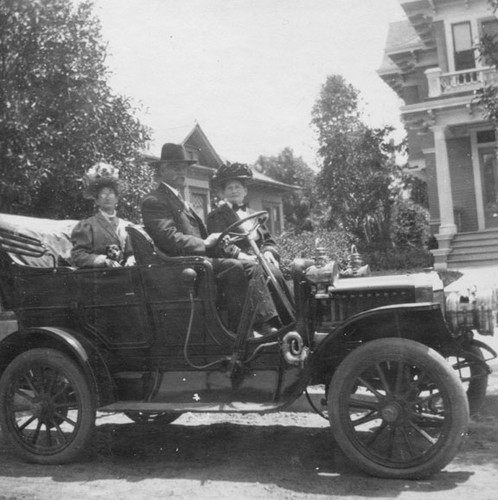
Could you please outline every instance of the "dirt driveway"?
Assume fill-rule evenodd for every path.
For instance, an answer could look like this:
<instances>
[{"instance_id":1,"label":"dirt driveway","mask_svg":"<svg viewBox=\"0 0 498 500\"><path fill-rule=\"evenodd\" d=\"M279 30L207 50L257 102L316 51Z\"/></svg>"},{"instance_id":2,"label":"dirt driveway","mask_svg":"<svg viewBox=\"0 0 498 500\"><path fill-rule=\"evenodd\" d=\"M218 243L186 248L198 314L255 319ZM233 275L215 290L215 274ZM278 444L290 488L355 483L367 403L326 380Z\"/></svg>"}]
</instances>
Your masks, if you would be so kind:
<instances>
[{"instance_id":1,"label":"dirt driveway","mask_svg":"<svg viewBox=\"0 0 498 500\"><path fill-rule=\"evenodd\" d=\"M332 440L327 422L317 415L308 413L282 413L270 415L184 415L177 422L161 429L145 424L134 424L123 415L99 415L95 442L87 457L78 463L62 466L39 466L22 463L7 447L4 440L0 438L0 499L106 499L110 500L127 499L254 499L261 498L294 499L342 498L353 499L418 499L437 500L451 498L494 500L498 497L498 363L493 362L494 369L485 408L479 421L472 422L469 435L460 453L448 467L430 480L418 481L384 480L368 477L349 464Z\"/></svg>"}]
</instances>

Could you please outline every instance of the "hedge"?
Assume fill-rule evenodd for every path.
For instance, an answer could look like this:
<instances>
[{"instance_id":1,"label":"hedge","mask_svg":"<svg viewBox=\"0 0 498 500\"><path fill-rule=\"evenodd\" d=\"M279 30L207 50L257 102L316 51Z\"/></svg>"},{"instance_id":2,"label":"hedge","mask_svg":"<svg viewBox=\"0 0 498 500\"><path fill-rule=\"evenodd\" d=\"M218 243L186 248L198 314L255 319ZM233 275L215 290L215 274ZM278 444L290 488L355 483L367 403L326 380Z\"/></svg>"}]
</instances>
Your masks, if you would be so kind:
<instances>
[{"instance_id":1,"label":"hedge","mask_svg":"<svg viewBox=\"0 0 498 500\"><path fill-rule=\"evenodd\" d=\"M298 233L290 232L286 232L275 238L277 244L279 248L281 259L281 267L286 275L289 271L292 261L296 258L314 258L316 247L323 247L326 253L331 260L335 260L341 267L346 265L350 253L353 240L347 233L338 231L320 230L316 230L312 232L306 231Z\"/></svg>"},{"instance_id":2,"label":"hedge","mask_svg":"<svg viewBox=\"0 0 498 500\"><path fill-rule=\"evenodd\" d=\"M352 245L356 243L353 237L344 232L338 231L316 230L312 232L305 231L300 233L286 232L275 238L280 251L281 259L281 266L285 274L288 274L292 261L296 258L302 257L307 258L313 258L317 247L323 247L329 258L336 261L342 269L346 267L351 253ZM396 248L359 250L365 264L369 264L371 271L400 271L429 268L433 266L433 256L426 248L412 247L400 249Z\"/></svg>"},{"instance_id":3,"label":"hedge","mask_svg":"<svg viewBox=\"0 0 498 500\"><path fill-rule=\"evenodd\" d=\"M430 268L433 264L433 256L429 251L423 248L414 247L414 248L379 250L371 251L363 255L366 264L368 263L372 271L408 270Z\"/></svg>"}]
</instances>

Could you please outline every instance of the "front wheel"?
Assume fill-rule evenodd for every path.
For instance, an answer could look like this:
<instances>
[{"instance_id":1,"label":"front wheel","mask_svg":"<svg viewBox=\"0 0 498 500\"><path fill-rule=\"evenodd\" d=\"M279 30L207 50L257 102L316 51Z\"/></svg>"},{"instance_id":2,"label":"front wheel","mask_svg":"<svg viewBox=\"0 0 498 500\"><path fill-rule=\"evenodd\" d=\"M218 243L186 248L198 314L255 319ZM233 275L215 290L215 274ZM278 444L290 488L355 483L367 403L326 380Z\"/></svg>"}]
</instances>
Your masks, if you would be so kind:
<instances>
[{"instance_id":1,"label":"front wheel","mask_svg":"<svg viewBox=\"0 0 498 500\"><path fill-rule=\"evenodd\" d=\"M407 339L388 338L372 341L358 348L345 358L333 376L328 392L328 405L329 417L335 439L343 451L359 468L372 475L380 477L413 479L427 477L439 471L453 459L466 433L469 419L469 411L465 392L455 372L442 356L427 346Z\"/></svg>"},{"instance_id":2,"label":"front wheel","mask_svg":"<svg viewBox=\"0 0 498 500\"><path fill-rule=\"evenodd\" d=\"M0 380L0 424L7 439L20 456L30 462L49 465L65 463L74 460L90 442L95 423L96 413L95 398L85 376L77 364L65 354L53 349L41 349L37 348L24 352L13 360L7 367Z\"/></svg>"}]
</instances>

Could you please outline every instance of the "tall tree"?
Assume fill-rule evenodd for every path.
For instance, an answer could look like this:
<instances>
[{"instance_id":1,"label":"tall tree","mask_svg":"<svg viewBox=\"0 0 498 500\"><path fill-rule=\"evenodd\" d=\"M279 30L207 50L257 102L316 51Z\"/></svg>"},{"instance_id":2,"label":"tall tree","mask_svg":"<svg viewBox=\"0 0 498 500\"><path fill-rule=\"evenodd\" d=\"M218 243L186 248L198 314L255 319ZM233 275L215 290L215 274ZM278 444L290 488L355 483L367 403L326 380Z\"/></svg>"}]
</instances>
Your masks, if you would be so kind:
<instances>
[{"instance_id":1,"label":"tall tree","mask_svg":"<svg viewBox=\"0 0 498 500\"><path fill-rule=\"evenodd\" d=\"M286 223L297 230L312 229L311 213L313 196L312 195L315 173L304 161L301 157L295 157L292 149L286 146L278 156L260 156L256 162L255 167L260 171L278 181L291 185L300 187L302 189L291 192L285 196L283 202L284 214Z\"/></svg>"},{"instance_id":2,"label":"tall tree","mask_svg":"<svg viewBox=\"0 0 498 500\"><path fill-rule=\"evenodd\" d=\"M121 200L125 215L134 219L134 208L148 181L148 173L138 168L139 152L149 139L149 132L136 117L136 111L129 99L114 93L107 83L109 74L105 63L106 46L101 34L101 26L94 14L92 1L84 0L74 5L71 0L2 0L0 7L0 211L55 217L79 217L88 212L89 206L81 197L80 179L87 168L97 161L106 161L120 168L121 174L130 187Z\"/></svg>"},{"instance_id":3,"label":"tall tree","mask_svg":"<svg viewBox=\"0 0 498 500\"><path fill-rule=\"evenodd\" d=\"M476 101L483 106L484 112L487 119L491 121L496 129L498 129L498 87L495 83L490 82L476 92ZM477 46L477 50L479 58L484 61L487 66L498 66L498 36L491 33L484 32ZM495 14L498 7L498 0L488 0L491 9Z\"/></svg>"},{"instance_id":4,"label":"tall tree","mask_svg":"<svg viewBox=\"0 0 498 500\"><path fill-rule=\"evenodd\" d=\"M397 169L393 156L395 147L388 139L390 128L377 129L366 126L361 119L359 92L340 75L332 75L327 78L312 111L312 125L316 131L319 145L318 154L321 161L321 169L317 176L318 189L328 208L326 220L329 226L343 228L367 243L378 241L390 242L389 223L391 210L394 199L390 186Z\"/></svg>"}]
</instances>

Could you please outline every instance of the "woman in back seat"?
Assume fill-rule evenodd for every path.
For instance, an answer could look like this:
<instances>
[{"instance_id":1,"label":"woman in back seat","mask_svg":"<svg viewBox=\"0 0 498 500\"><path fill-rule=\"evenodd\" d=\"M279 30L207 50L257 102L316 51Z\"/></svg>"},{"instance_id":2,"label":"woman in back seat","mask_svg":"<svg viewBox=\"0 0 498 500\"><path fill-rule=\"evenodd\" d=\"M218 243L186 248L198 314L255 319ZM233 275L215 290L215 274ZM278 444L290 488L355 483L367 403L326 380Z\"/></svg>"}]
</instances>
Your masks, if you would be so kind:
<instances>
[{"instance_id":1,"label":"woman in back seat","mask_svg":"<svg viewBox=\"0 0 498 500\"><path fill-rule=\"evenodd\" d=\"M135 265L131 244L126 229L130 222L117 217L116 210L119 193L119 173L117 168L101 162L90 168L85 177L86 184L85 197L94 199L98 210L95 215L79 222L72 231L71 239L72 243L71 257L74 265L78 267L119 267L123 265Z\"/></svg>"}]
</instances>

